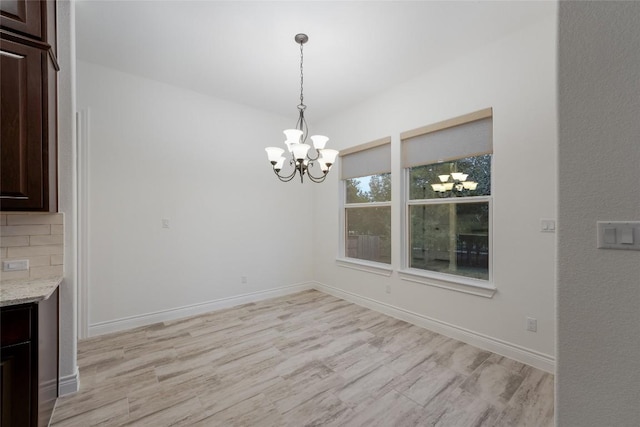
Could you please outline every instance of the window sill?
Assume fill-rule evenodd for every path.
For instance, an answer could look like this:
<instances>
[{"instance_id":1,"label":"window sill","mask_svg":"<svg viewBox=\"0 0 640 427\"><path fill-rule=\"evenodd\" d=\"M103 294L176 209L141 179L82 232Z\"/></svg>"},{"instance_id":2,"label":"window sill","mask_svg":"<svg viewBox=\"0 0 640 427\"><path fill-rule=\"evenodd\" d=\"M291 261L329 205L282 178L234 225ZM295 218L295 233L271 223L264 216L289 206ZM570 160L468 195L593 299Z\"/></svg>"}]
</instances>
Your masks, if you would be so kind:
<instances>
[{"instance_id":1,"label":"window sill","mask_svg":"<svg viewBox=\"0 0 640 427\"><path fill-rule=\"evenodd\" d=\"M498 289L492 284L488 282L461 277L445 274L431 273L427 273L417 269L407 269L399 272L399 276L403 280L451 290L483 297L488 298L492 298Z\"/></svg>"},{"instance_id":2,"label":"window sill","mask_svg":"<svg viewBox=\"0 0 640 427\"><path fill-rule=\"evenodd\" d=\"M380 275L390 277L394 269L389 265L381 263L354 259L352 258L339 258L335 260L338 266Z\"/></svg>"}]
</instances>

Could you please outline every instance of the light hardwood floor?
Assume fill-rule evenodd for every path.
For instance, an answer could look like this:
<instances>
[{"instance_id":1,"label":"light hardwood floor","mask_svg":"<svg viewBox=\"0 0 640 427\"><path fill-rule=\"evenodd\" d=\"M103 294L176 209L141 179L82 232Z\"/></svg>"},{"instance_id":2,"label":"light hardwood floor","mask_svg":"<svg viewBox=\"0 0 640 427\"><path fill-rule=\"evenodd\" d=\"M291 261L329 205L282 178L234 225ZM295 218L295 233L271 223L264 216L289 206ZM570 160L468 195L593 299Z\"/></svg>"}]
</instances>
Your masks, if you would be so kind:
<instances>
[{"instance_id":1,"label":"light hardwood floor","mask_svg":"<svg viewBox=\"0 0 640 427\"><path fill-rule=\"evenodd\" d=\"M81 388L78 393L58 399L51 426L167 426L171 425L226 426L534 426L553 426L553 375L317 291L308 291L279 298L81 341L78 348Z\"/></svg>"}]
</instances>

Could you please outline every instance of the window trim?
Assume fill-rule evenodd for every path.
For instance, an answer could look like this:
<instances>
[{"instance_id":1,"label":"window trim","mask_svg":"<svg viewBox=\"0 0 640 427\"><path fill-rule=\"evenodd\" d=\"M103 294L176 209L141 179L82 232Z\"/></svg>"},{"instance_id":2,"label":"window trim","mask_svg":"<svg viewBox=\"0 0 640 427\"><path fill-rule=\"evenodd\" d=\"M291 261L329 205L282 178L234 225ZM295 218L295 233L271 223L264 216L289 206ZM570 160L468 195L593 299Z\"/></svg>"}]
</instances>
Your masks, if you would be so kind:
<instances>
[{"instance_id":1,"label":"window trim","mask_svg":"<svg viewBox=\"0 0 640 427\"><path fill-rule=\"evenodd\" d=\"M492 298L497 291L493 278L493 199L492 195L482 196L459 197L444 199L425 199L409 200L409 192L410 168L405 168L403 172L403 189L401 249L401 267L398 272L401 279L407 281L456 291L488 298ZM489 275L488 280L476 279L464 276L413 268L409 267L409 256L410 228L409 207L412 206L449 204L453 202L454 204L465 203L488 203L489 213L489 230L488 237L489 251L488 255Z\"/></svg>"},{"instance_id":2,"label":"window trim","mask_svg":"<svg viewBox=\"0 0 640 427\"><path fill-rule=\"evenodd\" d=\"M402 280L441 288L488 298L492 298L498 290L492 282L485 284L470 278L442 273L432 272L425 270L407 268L399 271L399 276Z\"/></svg>"},{"instance_id":3,"label":"window trim","mask_svg":"<svg viewBox=\"0 0 640 427\"><path fill-rule=\"evenodd\" d=\"M492 107L489 107L484 109L460 116L448 119L429 125L403 132L400 135L401 142L412 138L435 132L480 120L488 118L493 118Z\"/></svg>"},{"instance_id":4,"label":"window trim","mask_svg":"<svg viewBox=\"0 0 640 427\"><path fill-rule=\"evenodd\" d=\"M346 224L346 208L389 207L391 211L391 225L393 231L393 207L394 197L392 192L390 200L385 202L351 203L347 203L346 198L346 179L342 177L341 172L339 191L339 227L338 250L336 260L337 265L343 267L385 276L390 277L393 271L393 266L394 258L392 250L390 264L373 261L347 257L346 254L346 237L347 233ZM340 158L360 152L385 145L389 145L389 151L391 151L391 137L389 136L348 148L340 151ZM393 176L391 172L392 166L388 172L380 172L375 174L389 173ZM391 159L391 153L388 155Z\"/></svg>"},{"instance_id":5,"label":"window trim","mask_svg":"<svg viewBox=\"0 0 640 427\"><path fill-rule=\"evenodd\" d=\"M398 274L402 280L465 293L487 298L492 298L498 290L494 282L493 269L493 238L494 234L493 213L493 173L495 164L492 149L490 195L450 198L424 199L410 200L410 167L402 166L401 187L401 204L400 267ZM458 275L437 272L409 267L409 255L410 229L409 206L414 205L439 204L447 204L452 202L458 203L487 202L489 207L489 231L488 235L489 245L488 261L489 271L488 280L476 279ZM416 137L487 118L493 119L492 107L481 110L401 133L401 154L404 141ZM468 157L478 155L469 152Z\"/></svg>"},{"instance_id":6,"label":"window trim","mask_svg":"<svg viewBox=\"0 0 640 427\"><path fill-rule=\"evenodd\" d=\"M340 214L340 226L341 236L339 240L339 247L337 263L342 266L375 273L390 276L393 269L392 267L394 258L392 250L390 264L380 262L348 257L346 255L346 238L347 234L346 221L346 210L349 208L364 208L389 207L391 214L391 225L393 225L392 200L385 202L351 203L346 203L346 179L341 179ZM393 193L391 198L393 200Z\"/></svg>"},{"instance_id":7,"label":"window trim","mask_svg":"<svg viewBox=\"0 0 640 427\"><path fill-rule=\"evenodd\" d=\"M393 267L389 264L372 261L363 260L355 258L340 257L336 259L336 264L342 267L351 269L375 274L388 277L392 275L393 271Z\"/></svg>"}]
</instances>

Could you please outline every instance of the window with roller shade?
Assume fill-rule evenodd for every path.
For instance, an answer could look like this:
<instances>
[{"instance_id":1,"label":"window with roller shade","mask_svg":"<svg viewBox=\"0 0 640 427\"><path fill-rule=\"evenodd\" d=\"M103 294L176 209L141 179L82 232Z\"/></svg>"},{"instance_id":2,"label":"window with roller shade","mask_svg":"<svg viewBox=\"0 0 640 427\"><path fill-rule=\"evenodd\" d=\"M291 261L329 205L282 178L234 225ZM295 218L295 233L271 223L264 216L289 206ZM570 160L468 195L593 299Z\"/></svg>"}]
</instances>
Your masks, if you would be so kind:
<instances>
[{"instance_id":1,"label":"window with roller shade","mask_svg":"<svg viewBox=\"0 0 640 427\"><path fill-rule=\"evenodd\" d=\"M405 184L403 270L443 278L455 276L481 283L491 281L491 164L493 151L492 136L492 109L487 109L401 134L402 165L406 178Z\"/></svg>"},{"instance_id":2,"label":"window with roller shade","mask_svg":"<svg viewBox=\"0 0 640 427\"><path fill-rule=\"evenodd\" d=\"M341 151L341 183L343 187L343 196L341 202L341 219L344 226L342 237L340 256L346 259L385 264L391 264L391 198L390 137L379 140Z\"/></svg>"}]
</instances>

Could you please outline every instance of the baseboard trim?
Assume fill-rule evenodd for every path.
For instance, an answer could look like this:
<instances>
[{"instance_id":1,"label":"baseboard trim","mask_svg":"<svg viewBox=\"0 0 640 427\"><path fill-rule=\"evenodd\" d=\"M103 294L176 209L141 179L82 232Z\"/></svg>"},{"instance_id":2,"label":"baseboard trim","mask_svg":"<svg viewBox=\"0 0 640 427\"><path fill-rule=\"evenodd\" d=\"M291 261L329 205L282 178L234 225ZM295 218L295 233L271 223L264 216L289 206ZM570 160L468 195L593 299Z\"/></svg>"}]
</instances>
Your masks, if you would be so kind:
<instances>
[{"instance_id":1,"label":"baseboard trim","mask_svg":"<svg viewBox=\"0 0 640 427\"><path fill-rule=\"evenodd\" d=\"M306 282L298 284L223 298L202 303L112 320L89 325L88 331L90 337L127 330L156 323L188 317L244 304L287 295L312 289L320 291L424 328L475 346L510 358L551 373L555 373L555 357L514 344L398 307L318 282ZM74 374L60 379L60 396L77 392L79 385L78 372Z\"/></svg>"},{"instance_id":2,"label":"baseboard trim","mask_svg":"<svg viewBox=\"0 0 640 427\"><path fill-rule=\"evenodd\" d=\"M122 331L161 322L183 318L206 313L243 304L286 295L307 290L313 289L312 283L301 283L267 290L254 292L235 296L227 297L201 303L149 313L101 322L89 325L88 330L88 336L93 337L110 333Z\"/></svg>"},{"instance_id":3,"label":"baseboard trim","mask_svg":"<svg viewBox=\"0 0 640 427\"><path fill-rule=\"evenodd\" d=\"M58 389L60 397L71 394L76 393L79 389L80 383L79 376L79 372L77 367L75 373L65 376L61 376L59 379L59 387Z\"/></svg>"},{"instance_id":4,"label":"baseboard trim","mask_svg":"<svg viewBox=\"0 0 640 427\"><path fill-rule=\"evenodd\" d=\"M312 287L317 290L396 318L469 344L510 358L551 373L555 373L555 357L542 353L479 333L398 307L366 297L361 296L338 288L317 282L312 282Z\"/></svg>"}]
</instances>

